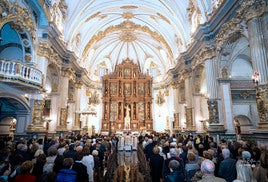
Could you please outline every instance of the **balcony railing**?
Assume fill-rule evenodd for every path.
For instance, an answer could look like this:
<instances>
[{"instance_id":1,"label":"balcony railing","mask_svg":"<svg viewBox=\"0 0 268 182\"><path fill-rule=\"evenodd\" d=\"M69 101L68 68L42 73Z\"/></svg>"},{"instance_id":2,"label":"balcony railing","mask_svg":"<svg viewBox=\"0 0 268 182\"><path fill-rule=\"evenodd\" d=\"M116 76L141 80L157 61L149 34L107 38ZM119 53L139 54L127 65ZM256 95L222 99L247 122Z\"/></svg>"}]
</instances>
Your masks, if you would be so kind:
<instances>
[{"instance_id":1,"label":"balcony railing","mask_svg":"<svg viewBox=\"0 0 268 182\"><path fill-rule=\"evenodd\" d=\"M42 82L43 78L42 73L41 71L35 68L20 62L17 62L13 60L0 60L0 78L3 80L13 80L17 82L21 82L25 84L28 84L40 87L42 86Z\"/></svg>"}]
</instances>

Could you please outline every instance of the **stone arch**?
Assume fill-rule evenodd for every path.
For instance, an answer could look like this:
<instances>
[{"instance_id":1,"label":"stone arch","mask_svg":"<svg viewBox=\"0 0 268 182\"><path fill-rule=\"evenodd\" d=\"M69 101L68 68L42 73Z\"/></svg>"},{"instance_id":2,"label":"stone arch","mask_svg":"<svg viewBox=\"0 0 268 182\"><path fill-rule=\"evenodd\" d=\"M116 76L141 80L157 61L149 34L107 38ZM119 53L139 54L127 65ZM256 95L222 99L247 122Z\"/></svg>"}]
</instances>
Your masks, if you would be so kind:
<instances>
[{"instance_id":1,"label":"stone arch","mask_svg":"<svg viewBox=\"0 0 268 182\"><path fill-rule=\"evenodd\" d=\"M240 127L241 133L242 134L248 133L251 126L252 126L252 122L251 119L244 115L238 115L234 117L234 125L235 127L236 123L238 123Z\"/></svg>"},{"instance_id":2,"label":"stone arch","mask_svg":"<svg viewBox=\"0 0 268 182\"><path fill-rule=\"evenodd\" d=\"M0 57L9 60L14 60L28 63L33 62L34 52L31 40L29 34L24 30L19 30L14 22L6 22L8 23L4 24L0 30L0 34L2 39L1 42L2 42L1 47L1 52Z\"/></svg>"},{"instance_id":3,"label":"stone arch","mask_svg":"<svg viewBox=\"0 0 268 182\"><path fill-rule=\"evenodd\" d=\"M29 102L26 98L11 94L7 93L0 93L0 123L3 122L6 130L7 128L8 130L7 123L7 122L11 121L10 118L12 118L16 119L16 122L12 129L14 129L13 132L18 133L23 133L25 130L26 126L27 126L31 116L31 109L29 103ZM5 133L8 131L5 131L1 130L0 135Z\"/></svg>"},{"instance_id":4,"label":"stone arch","mask_svg":"<svg viewBox=\"0 0 268 182\"><path fill-rule=\"evenodd\" d=\"M252 64L250 58L250 54L249 43L248 39L240 34L240 36L235 40L228 39L225 43L221 50L221 61L220 70L222 78L235 78L233 77L250 79L252 74ZM241 65L245 67L243 69L241 72ZM235 66L239 63L239 68ZM239 69L240 70L238 71L235 69Z\"/></svg>"}]
</instances>

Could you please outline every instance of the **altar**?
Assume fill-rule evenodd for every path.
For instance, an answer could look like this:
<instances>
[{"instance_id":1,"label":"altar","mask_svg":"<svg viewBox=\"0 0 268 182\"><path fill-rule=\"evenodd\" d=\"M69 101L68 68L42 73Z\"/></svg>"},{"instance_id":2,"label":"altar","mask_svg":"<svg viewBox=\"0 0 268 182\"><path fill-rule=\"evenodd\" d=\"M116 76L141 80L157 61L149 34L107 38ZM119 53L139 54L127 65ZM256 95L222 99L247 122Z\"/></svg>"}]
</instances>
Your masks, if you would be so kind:
<instances>
[{"instance_id":1,"label":"altar","mask_svg":"<svg viewBox=\"0 0 268 182\"><path fill-rule=\"evenodd\" d=\"M102 97L102 117L101 132L104 133L106 132L110 134L115 133L118 131L141 131L143 127L149 131L153 131L152 106L152 78L149 74L145 74L140 71L139 66L129 59L125 59L120 65L116 65L115 72L104 75L102 79L103 84Z\"/></svg>"}]
</instances>

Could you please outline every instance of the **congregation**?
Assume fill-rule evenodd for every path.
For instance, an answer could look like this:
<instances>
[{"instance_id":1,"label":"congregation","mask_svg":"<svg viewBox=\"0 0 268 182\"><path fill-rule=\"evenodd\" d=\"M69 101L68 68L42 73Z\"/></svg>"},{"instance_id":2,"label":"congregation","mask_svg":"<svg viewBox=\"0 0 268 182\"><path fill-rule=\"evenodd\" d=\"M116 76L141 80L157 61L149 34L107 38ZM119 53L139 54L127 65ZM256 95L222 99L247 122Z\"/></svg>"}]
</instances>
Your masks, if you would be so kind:
<instances>
[{"instance_id":1,"label":"congregation","mask_svg":"<svg viewBox=\"0 0 268 182\"><path fill-rule=\"evenodd\" d=\"M122 179L115 177L116 173L110 166L120 167L117 157L118 145L119 140L117 136L102 136L98 135L89 137L88 135L72 134L62 138L46 138L37 140L33 139L26 140L22 138L15 142L8 138L2 138L0 145L0 181L3 182L66 182L88 182L115 181L174 182L194 182L198 181L205 182L209 181L218 182L268 182L268 152L265 145L258 146L253 142L240 140L236 141L221 139L219 143L214 142L214 137L198 135L195 136L178 134L170 136L167 134L148 134L138 136L137 147L131 150L123 151L129 155L135 156L143 155L145 160L135 160L137 170L140 170L141 177L138 179L129 173L124 172L125 169L132 171L131 166L122 167L123 175ZM145 177L141 165L148 165L149 169L149 176ZM134 154L135 151L138 155Z\"/></svg>"}]
</instances>

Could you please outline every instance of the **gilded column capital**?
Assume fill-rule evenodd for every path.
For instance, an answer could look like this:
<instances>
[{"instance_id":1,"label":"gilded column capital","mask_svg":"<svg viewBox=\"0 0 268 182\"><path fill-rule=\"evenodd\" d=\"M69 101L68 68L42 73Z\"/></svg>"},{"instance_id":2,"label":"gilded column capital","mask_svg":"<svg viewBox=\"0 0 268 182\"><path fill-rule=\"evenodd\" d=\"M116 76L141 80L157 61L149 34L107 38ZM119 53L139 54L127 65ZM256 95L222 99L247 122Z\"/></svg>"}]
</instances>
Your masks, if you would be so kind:
<instances>
[{"instance_id":1,"label":"gilded column capital","mask_svg":"<svg viewBox=\"0 0 268 182\"><path fill-rule=\"evenodd\" d=\"M70 79L74 79L75 77L74 71L70 68L62 68L61 71L61 75L62 77L66 77Z\"/></svg>"},{"instance_id":2,"label":"gilded column capital","mask_svg":"<svg viewBox=\"0 0 268 182\"><path fill-rule=\"evenodd\" d=\"M216 57L216 47L212 45L211 46L202 48L195 57L198 61L199 59L201 63L201 59L203 61L209 60L207 59L211 59L215 57Z\"/></svg>"},{"instance_id":3,"label":"gilded column capital","mask_svg":"<svg viewBox=\"0 0 268 182\"><path fill-rule=\"evenodd\" d=\"M43 57L44 57L48 59L52 56L50 55L53 55L54 52L50 45L48 45L48 43L39 42L38 46L38 50L37 55Z\"/></svg>"},{"instance_id":4,"label":"gilded column capital","mask_svg":"<svg viewBox=\"0 0 268 182\"><path fill-rule=\"evenodd\" d=\"M239 37L243 29L243 27L241 23L241 19L235 18L233 18L228 22L222 25L220 30L218 34L217 33L215 40L216 38L217 49L220 50L224 43L231 37Z\"/></svg>"},{"instance_id":5,"label":"gilded column capital","mask_svg":"<svg viewBox=\"0 0 268 182\"><path fill-rule=\"evenodd\" d=\"M177 81L173 81L171 84L172 88L174 89L178 89L180 87L180 83Z\"/></svg>"},{"instance_id":6,"label":"gilded column capital","mask_svg":"<svg viewBox=\"0 0 268 182\"><path fill-rule=\"evenodd\" d=\"M81 81L76 81L75 84L75 88L77 89L81 89L83 85L83 82Z\"/></svg>"},{"instance_id":7,"label":"gilded column capital","mask_svg":"<svg viewBox=\"0 0 268 182\"><path fill-rule=\"evenodd\" d=\"M247 21L248 21L256 17L259 17L265 12L267 4L265 0L245 0L247 1L243 1L240 8L238 9L237 13L243 18Z\"/></svg>"},{"instance_id":8,"label":"gilded column capital","mask_svg":"<svg viewBox=\"0 0 268 182\"><path fill-rule=\"evenodd\" d=\"M20 6L19 6L17 2L13 3L8 2L8 0L2 0L1 3L1 10L0 8L1 17L0 28L2 28L6 23L10 22L14 22L14 28L15 28L22 32L23 29L28 30L26 31L30 34L32 41L34 41L36 36L36 26L35 22L31 17L29 10L25 9Z\"/></svg>"}]
</instances>

